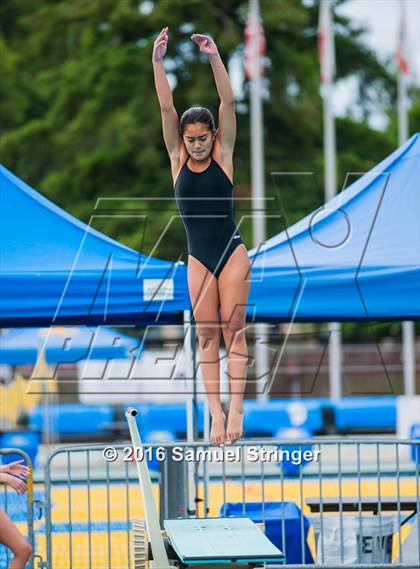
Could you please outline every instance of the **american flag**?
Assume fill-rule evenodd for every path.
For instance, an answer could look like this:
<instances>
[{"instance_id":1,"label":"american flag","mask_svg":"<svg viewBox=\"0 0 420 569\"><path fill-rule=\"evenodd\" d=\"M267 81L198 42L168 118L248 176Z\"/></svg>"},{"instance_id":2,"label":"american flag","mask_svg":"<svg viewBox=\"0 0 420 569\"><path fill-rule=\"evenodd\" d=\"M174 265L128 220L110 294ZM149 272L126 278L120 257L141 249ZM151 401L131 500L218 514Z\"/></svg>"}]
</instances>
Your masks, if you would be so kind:
<instances>
[{"instance_id":1,"label":"american flag","mask_svg":"<svg viewBox=\"0 0 420 569\"><path fill-rule=\"evenodd\" d=\"M250 4L248 16L245 28L245 59L244 64L246 77L250 80L255 79L254 74L254 70L258 72L260 77L264 73L264 68L262 58L266 50L266 45L263 27L259 12L258 0L250 0Z\"/></svg>"},{"instance_id":2,"label":"american flag","mask_svg":"<svg viewBox=\"0 0 420 569\"><path fill-rule=\"evenodd\" d=\"M320 66L321 82L324 83L331 83L333 79L335 72L334 36L331 0L320 0L318 36L318 50Z\"/></svg>"},{"instance_id":3,"label":"american flag","mask_svg":"<svg viewBox=\"0 0 420 569\"><path fill-rule=\"evenodd\" d=\"M400 22L398 44L395 56L400 72L406 75L410 74L409 73L409 68L407 54L407 25L405 7L405 3L401 1L400 6Z\"/></svg>"}]
</instances>

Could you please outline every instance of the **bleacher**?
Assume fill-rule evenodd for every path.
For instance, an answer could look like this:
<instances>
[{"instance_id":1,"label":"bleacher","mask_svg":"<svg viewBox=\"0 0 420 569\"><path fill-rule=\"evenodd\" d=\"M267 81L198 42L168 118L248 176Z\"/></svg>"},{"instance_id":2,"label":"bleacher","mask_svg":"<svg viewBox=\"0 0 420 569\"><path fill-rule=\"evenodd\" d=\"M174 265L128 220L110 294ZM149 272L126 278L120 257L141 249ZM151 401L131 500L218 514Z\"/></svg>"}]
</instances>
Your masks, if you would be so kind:
<instances>
[{"instance_id":1,"label":"bleacher","mask_svg":"<svg viewBox=\"0 0 420 569\"><path fill-rule=\"evenodd\" d=\"M312 435L332 434L381 433L391 433L396 431L396 397L384 396L372 397L349 397L334 401L323 398L301 399L275 399L266 401L248 400L244 402L244 430L246 438L261 437L274 437L281 429L297 427L305 430ZM60 441L101 440L108 440L128 434L123 408L119 406L105 405L67 404L49 404L48 409L50 425ZM133 406L139 411L138 419L141 430L145 433L160 431L167 431L176 439L185 438L187 421L186 407L185 403L162 404L146 403ZM34 431L44 431L45 410L39 404L28 412L28 429ZM198 430L202 434L204 419L203 404L198 403Z\"/></svg>"}]
</instances>

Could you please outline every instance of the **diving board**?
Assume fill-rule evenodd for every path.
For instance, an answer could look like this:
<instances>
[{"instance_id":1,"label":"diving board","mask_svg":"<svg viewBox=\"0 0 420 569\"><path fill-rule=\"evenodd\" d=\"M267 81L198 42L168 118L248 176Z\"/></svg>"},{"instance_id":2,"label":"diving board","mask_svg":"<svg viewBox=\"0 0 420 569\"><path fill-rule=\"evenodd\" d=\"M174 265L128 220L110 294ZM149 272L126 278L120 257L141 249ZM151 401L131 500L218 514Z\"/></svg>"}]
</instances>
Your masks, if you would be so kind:
<instances>
[{"instance_id":1,"label":"diving board","mask_svg":"<svg viewBox=\"0 0 420 569\"><path fill-rule=\"evenodd\" d=\"M224 563L262 563L270 561L282 562L285 558L281 551L275 546L271 542L250 519L245 518L217 518L164 520L164 528L171 545L182 563L190 565L195 564L202 564L211 562Z\"/></svg>"}]
</instances>

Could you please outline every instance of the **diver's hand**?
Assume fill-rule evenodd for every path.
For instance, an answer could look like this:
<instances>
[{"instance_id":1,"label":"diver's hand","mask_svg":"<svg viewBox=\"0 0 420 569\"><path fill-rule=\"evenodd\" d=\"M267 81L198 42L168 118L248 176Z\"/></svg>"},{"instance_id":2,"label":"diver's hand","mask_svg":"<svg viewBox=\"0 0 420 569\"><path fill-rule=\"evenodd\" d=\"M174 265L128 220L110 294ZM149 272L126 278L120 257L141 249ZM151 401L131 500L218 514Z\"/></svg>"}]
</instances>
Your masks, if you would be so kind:
<instances>
[{"instance_id":1,"label":"diver's hand","mask_svg":"<svg viewBox=\"0 0 420 569\"><path fill-rule=\"evenodd\" d=\"M218 55L218 50L216 45L214 41L211 37L201 34L192 34L191 38L199 47L201 52L205 53L210 56L213 55Z\"/></svg>"},{"instance_id":2,"label":"diver's hand","mask_svg":"<svg viewBox=\"0 0 420 569\"><path fill-rule=\"evenodd\" d=\"M164 27L161 31L156 39L154 43L152 57L152 61L156 62L162 60L166 53L168 41L168 27Z\"/></svg>"}]
</instances>

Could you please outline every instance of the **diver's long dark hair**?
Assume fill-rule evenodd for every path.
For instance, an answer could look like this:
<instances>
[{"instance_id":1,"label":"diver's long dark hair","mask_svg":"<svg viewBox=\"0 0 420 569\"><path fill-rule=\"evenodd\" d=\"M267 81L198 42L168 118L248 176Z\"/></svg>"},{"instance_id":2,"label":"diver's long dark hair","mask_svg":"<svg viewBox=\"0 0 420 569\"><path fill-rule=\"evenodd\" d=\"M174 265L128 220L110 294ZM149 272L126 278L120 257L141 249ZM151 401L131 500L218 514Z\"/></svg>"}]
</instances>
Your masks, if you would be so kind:
<instances>
[{"instance_id":1,"label":"diver's long dark hair","mask_svg":"<svg viewBox=\"0 0 420 569\"><path fill-rule=\"evenodd\" d=\"M206 124L213 133L215 130L215 121L213 115L209 109L202 107L191 107L184 112L180 120L180 130L182 135L187 124L202 123Z\"/></svg>"}]
</instances>

